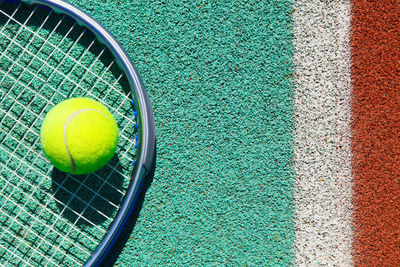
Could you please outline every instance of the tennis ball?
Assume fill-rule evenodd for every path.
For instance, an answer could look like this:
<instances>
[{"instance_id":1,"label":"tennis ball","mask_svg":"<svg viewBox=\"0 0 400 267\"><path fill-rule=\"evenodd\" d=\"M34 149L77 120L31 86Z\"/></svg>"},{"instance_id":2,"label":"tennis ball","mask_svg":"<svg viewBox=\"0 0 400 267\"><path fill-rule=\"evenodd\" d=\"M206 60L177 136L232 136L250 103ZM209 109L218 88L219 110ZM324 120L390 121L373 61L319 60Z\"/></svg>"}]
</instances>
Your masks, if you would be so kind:
<instances>
[{"instance_id":1,"label":"tennis ball","mask_svg":"<svg viewBox=\"0 0 400 267\"><path fill-rule=\"evenodd\" d=\"M115 153L118 139L118 128L114 119L110 112L104 105L89 98L71 98L60 103L53 107L44 119L41 129L41 141L43 150L46 156L54 166L62 171L74 174L87 174L95 171L101 168L112 158Z\"/></svg>"}]
</instances>

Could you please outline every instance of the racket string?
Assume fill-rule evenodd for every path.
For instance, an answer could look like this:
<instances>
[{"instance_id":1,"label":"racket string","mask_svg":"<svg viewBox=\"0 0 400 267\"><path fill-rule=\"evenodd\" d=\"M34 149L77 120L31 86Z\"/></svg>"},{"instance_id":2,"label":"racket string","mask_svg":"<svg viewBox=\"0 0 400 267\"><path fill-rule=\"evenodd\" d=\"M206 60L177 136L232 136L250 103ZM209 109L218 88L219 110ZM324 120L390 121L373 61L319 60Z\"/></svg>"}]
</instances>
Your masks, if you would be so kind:
<instances>
[{"instance_id":1,"label":"racket string","mask_svg":"<svg viewBox=\"0 0 400 267\"><path fill-rule=\"evenodd\" d=\"M42 212L38 215L34 216L30 215L30 211L24 208L26 207L27 201L22 207L16 202L12 200L8 197L5 195L1 193L1 195L7 199L7 200L20 208L20 212L15 216L13 217L18 217L22 211L24 212L33 219L34 219L36 223L42 224L43 222L40 221L40 216ZM74 225L72 225L65 219L59 216L51 210L45 210L50 212L53 217L54 215L57 219L56 220L62 219L64 224L70 226L70 229L74 229L73 228L77 221L75 221ZM45 240L43 236L40 235L33 231L28 231L33 227L33 223L29 229L24 228L27 232L32 233L38 238L43 241L45 241L49 245L53 245L49 241ZM93 239L93 237L92 236L88 236L85 232L79 232L79 236L80 234L86 238ZM36 200L32 195L28 195L28 196L32 201L36 202ZM12 170L9 170L12 172L21 179L22 182L23 178L24 177L21 177ZM62 238L64 237L55 230L51 228L50 229L52 230ZM55 198L54 197L53 201L58 202L62 205L65 205ZM23 181L26 183L34 188L35 188L35 186L26 181ZM15 188L13 184L11 184L7 181L5 181L6 183L14 188ZM24 225L16 220L16 223L21 225L21 227L24 227ZM100 228L99 229L105 233L106 229ZM6 216L12 219L14 219L7 214L3 214ZM99 226L92 223L93 226L98 228ZM71 240L71 244L76 245L76 243ZM81 247L82 251L86 251L85 248ZM48 192L42 191L41 192L41 193L45 194ZM22 191L20 192L26 196L26 194ZM28 245L32 247L31 243L26 245ZM47 204L51 203L48 200ZM39 206L43 204L39 203L38 203ZM71 211L75 212L72 208ZM109 221L112 218L108 218ZM43 207L41 210L44 211ZM69 257L67 254L65 255ZM50 227L53 226L52 224ZM59 213L62 214L62 212ZM5 233L4 231L3 234ZM22 241L24 240L23 238Z\"/></svg>"},{"instance_id":2,"label":"racket string","mask_svg":"<svg viewBox=\"0 0 400 267\"><path fill-rule=\"evenodd\" d=\"M119 79L121 77L120 75ZM103 51L104 51L104 50L103 49Z\"/></svg>"},{"instance_id":3,"label":"racket string","mask_svg":"<svg viewBox=\"0 0 400 267\"><path fill-rule=\"evenodd\" d=\"M5 114L0 121L2 127L0 133L7 132L7 136L0 135L0 149L10 157L0 160L2 166L0 173L11 176L10 182L5 178L0 195L5 198L1 206L12 204L18 208L12 216L1 211L0 216L8 217L18 226L1 227L0 239L6 235L13 236L14 227L25 233L14 237L21 242L6 251L27 264L32 260L36 262L36 254L51 260L46 264L53 264L60 259L68 259L77 264L80 258L72 253L69 248L78 248L87 254L87 250L77 237L82 236L86 240L96 240L96 235L91 233L93 227L105 233L107 224L113 219L109 215L97 209L94 202L98 199L117 210L119 203L99 193L106 189L117 193L121 198L130 178L126 175L127 169L120 169L112 164L106 164L110 172L105 176L94 172L94 177L100 181L99 185L95 190L85 184L87 177L82 181L68 174L62 182L50 180L45 158L38 145L40 137L35 125L41 124L46 110L58 101L83 92L87 95L105 104L119 121L124 123L120 129L120 139L124 145L119 146L121 159L131 162L134 157L135 139L130 137L134 130L135 118L128 117L132 95L116 88L123 83L124 73L111 74L118 63L114 59L105 64L103 59L108 51L104 45L100 51L93 54L98 44L96 39L90 40L79 53L77 58L73 56L75 49L87 34L87 29L75 33L79 28L75 21L59 42L53 43L53 35L64 22L64 15L46 35L40 35L54 13L50 12L33 31L28 25L37 11L37 7L21 21L14 16L20 11L20 5L9 15L0 8L0 13L8 17L5 25L0 31L0 35L5 41L6 47L0 54L0 59L6 60L7 69L0 65L0 72L3 76L0 81L0 85L4 83L0 103L0 111ZM94 222L85 214L90 208L106 220L101 225ZM123 190L110 181L115 174L123 177ZM50 84L55 76L62 78L57 87L70 87L66 93ZM46 220L46 216L50 216L47 230L41 231L35 228ZM69 206L75 199L83 203L83 208L75 210ZM31 37L24 46L20 44L20 36L24 33ZM71 191L65 184L67 180L77 183L78 187ZM70 197L61 201L56 196L61 191L68 193ZM67 211L71 211L75 219L71 222L62 215ZM82 199L79 193L83 189L91 193L88 199ZM50 195L46 186L50 181L57 187ZM7 29L9 25L18 27L10 37ZM29 249L30 253L28 260L20 255ZM73 66L64 73L61 66L69 66L72 61ZM28 173L32 173L42 179L31 180ZM30 204L20 202L16 195L28 200ZM63 223L63 232L58 233L58 222ZM52 241L55 237L59 241L58 245L52 247ZM81 220L86 221L89 226L78 226ZM96 87L103 89L105 93L98 94ZM66 47L64 43L67 39L73 43ZM22 190L29 188L34 190L29 194ZM29 215L30 209L35 209L35 215ZM18 56L12 53L12 49L19 51ZM83 63L87 58L91 59L90 64ZM31 245L32 236L38 241ZM39 194L45 196L42 200L38 199ZM33 96L26 101L26 94ZM39 102L41 109L35 111ZM13 85L6 89L11 80ZM119 99L110 103L109 99ZM3 125L7 126L7 131L3 130ZM25 226L26 219L30 222ZM46 250L46 245L52 248ZM41 85L37 89L37 82ZM21 154L20 150L27 152ZM16 183L15 178L20 179Z\"/></svg>"},{"instance_id":4,"label":"racket string","mask_svg":"<svg viewBox=\"0 0 400 267\"><path fill-rule=\"evenodd\" d=\"M89 187L83 184L82 184L85 188L91 192L94 196L101 198L115 208L118 208L118 204L114 203L107 199L103 196ZM34 188L39 189L43 194L47 193L45 190L41 189L37 186L32 184L27 180L23 180L25 183ZM60 184L56 182L54 182L56 186L62 189L68 193L72 195L74 194ZM72 176L67 176L72 180L74 180L74 182L81 184L81 181L78 180ZM31 150L31 154L33 154L37 155L36 159L39 158L43 158L43 156ZM3 171L6 167L9 171L13 172L13 170L9 168L8 169L8 165L4 165ZM86 202L78 196L77 195L76 199L82 202ZM107 183L110 187L113 187L113 185L109 184L105 179L103 183ZM93 174L97 177L96 178L102 179L102 177L101 177L95 173ZM94 226L96 226L96 224L95 224L89 220L86 220ZM55 201L56 201L63 205L59 200L55 199ZM33 171L36 171L36 168L32 168ZM20 166L25 161L21 161ZM105 218L110 219L109 217L105 216ZM20 177L18 178L22 179L25 177ZM5 181L6 183L10 183L6 180ZM0 147L3 151L3 147ZM42 177L46 178L46 175ZM122 193L120 190L120 194L122 195ZM40 180L39 184L42 182ZM40 173L38 172L38 174L42 174ZM79 215L78 213L75 215ZM94 210L94 207L90 207L93 208ZM74 212L76 211L71 210ZM18 142L16 139L15 140ZM30 167L29 165L28 168Z\"/></svg>"},{"instance_id":5,"label":"racket string","mask_svg":"<svg viewBox=\"0 0 400 267\"><path fill-rule=\"evenodd\" d=\"M17 235L13 234L12 231L7 228L5 228L2 226L0 226L2 230L2 233L1 240L4 240L4 235L8 233L12 236L12 237L17 239L19 243L12 252L11 250L12 255L16 254L18 248L20 244L24 244L27 246L25 247L33 248L32 243L28 243L28 241L24 239L24 238L29 236L26 233L22 238ZM20 227L24 229L25 225L13 217L3 212L2 211L2 215L5 216L12 221L11 225L15 226L15 224L19 225ZM40 240L41 238L40 234L37 233L33 231L29 232L25 232L30 234L29 235L34 235L35 237L36 238ZM15 205L16 206L18 206L18 203L12 200L3 194L2 196L9 202ZM50 241L46 240L47 245L52 246L52 244ZM39 251L37 252L45 258L47 257L44 254ZM24 211L29 217L29 211ZM60 253L65 254L63 251L59 251Z\"/></svg>"},{"instance_id":6,"label":"racket string","mask_svg":"<svg viewBox=\"0 0 400 267\"><path fill-rule=\"evenodd\" d=\"M112 202L96 192L96 191L92 190L91 188L84 185L86 189L87 189L96 196L100 197L101 198L105 201L112 205L115 209L119 206L117 204ZM111 189L120 194L123 195L123 192L119 189L113 185L108 182L106 178L103 184L107 184ZM33 154L38 156L34 159L40 158L43 158L43 155L38 154L33 150L29 147L26 147L32 155ZM112 169L113 172L111 174L115 172L119 175L123 175L123 173L122 173L113 166L108 164L108 168ZM14 137L12 136L8 136L18 143L23 146L23 143L22 143ZM94 175L99 179L104 179L97 174L97 173L92 174ZM11 157L6 165L3 166L3 170L6 166L10 165L8 163L11 162ZM80 183L81 182L76 179L77 178L71 177L75 182L79 182ZM68 189L63 189L69 193ZM23 161L26 158L22 158ZM25 156L27 155L29 154L25 154ZM27 126L22 125L25 127ZM0 148L3 149L3 147ZM62 185L57 185L60 186Z\"/></svg>"},{"instance_id":7,"label":"racket string","mask_svg":"<svg viewBox=\"0 0 400 267\"><path fill-rule=\"evenodd\" d=\"M86 219L83 215L88 207L89 207L90 203L95 199L95 195L93 195L89 201L87 203L85 207L82 211L78 216L79 216L75 221L74 225L78 222L80 218L82 218ZM112 172L110 172L108 176L104 181L98 190L99 191L102 189L105 184L105 180L106 181L111 178ZM79 190L79 189L85 182L88 178L88 175L80 185L80 187L76 190L75 195ZM111 218L110 218L104 214L98 211L96 212L98 212L109 220L111 221ZM69 234L71 233L67 232L66 235L69 236ZM69 201L72 201L73 197L72 199L71 197ZM58 248L61 246L61 242L60 245L56 248ZM66 206L67 207L69 203L67 203ZM69 229L72 230L72 228ZM51 257L53 256L52 254Z\"/></svg>"},{"instance_id":8,"label":"racket string","mask_svg":"<svg viewBox=\"0 0 400 267\"><path fill-rule=\"evenodd\" d=\"M31 88L27 88L30 92L34 94L38 97L40 97L48 103L48 105L54 105L54 104L50 102L50 101L39 94L35 91L30 89ZM129 143L134 147L135 144L135 140L132 141L131 139L122 134L119 136L125 141ZM135 122L132 120L134 119L129 119L129 122L124 126L133 125L134 128ZM35 113L31 113L31 115L35 116L39 119L41 119L41 117ZM14 103L17 103L17 101L14 97L10 96L8 97L14 100ZM17 80L13 78L10 78L16 82L18 82L18 80ZM115 112L114 115L118 115L118 112ZM126 126L122 129L126 130ZM125 150L128 151L135 151L133 150ZM0 73L4 73L1 71L0 69ZM115 109L112 109L112 111L115 111ZM131 100L127 99L128 102ZM20 85L24 86L23 84ZM123 104L119 105L122 106L122 105ZM132 160L132 159L133 158L129 159ZM31 110L26 110L29 111ZM3 119L5 118L4 116Z\"/></svg>"},{"instance_id":9,"label":"racket string","mask_svg":"<svg viewBox=\"0 0 400 267\"><path fill-rule=\"evenodd\" d=\"M77 193L87 179L87 176L86 178L80 185L73 194L73 198L72 196L67 203L65 203L64 207L60 212L60 214L63 214L65 210L69 207L70 202L75 198ZM62 217L57 217L54 221L52 225L48 225L48 229L46 233L45 232L42 236L41 242L36 247L40 247L42 242L43 242L50 231L57 222L57 220L61 218ZM82 215L90 203L88 203L84 210L79 214L77 214L78 218L70 228L70 230L74 229L75 224L78 222L79 218L83 218L86 220ZM41 218L40 217L46 207L50 202L46 202L46 205L43 206L39 214L37 214L37 217ZM55 190L53 194L56 195L58 190L63 187L63 183L64 184L66 180L65 178L56 190ZM60 237L63 239L60 243L60 245L62 244L63 240L67 237L68 237L70 232L68 232L63 236ZM106 216L107 215L101 214L109 220L112 220ZM29 232L31 229L33 225L31 225L29 229L27 231ZM77 243L71 242L75 245ZM58 249L59 247L55 248ZM72 210L72 211L76 212L73 210ZM53 256L52 254L51 257Z\"/></svg>"},{"instance_id":10,"label":"racket string","mask_svg":"<svg viewBox=\"0 0 400 267\"><path fill-rule=\"evenodd\" d=\"M28 22L33 15L37 8L35 8L31 13L30 15L21 26L18 30L16 34L14 34L14 38L9 40L11 41L3 52L0 56L2 56L6 54L10 47L12 42L15 42L15 40L19 35L22 31L25 26L26 28L26 23L28 23ZM7 22L7 23L3 29L6 29L8 25L11 20L14 20L13 15L14 17L19 8L9 17L9 19ZM0 82L1 84L5 78L10 74L12 67L9 70ZM7 14L5 13L4 13L0 8L0 12L4 14ZM5 36L3 32L2 30L0 33L4 36ZM22 52L20 55L21 58L22 54ZM14 62L12 66L15 64ZM44 25L43 23L42 26Z\"/></svg>"},{"instance_id":11,"label":"racket string","mask_svg":"<svg viewBox=\"0 0 400 267\"><path fill-rule=\"evenodd\" d=\"M116 82L113 84L113 88L117 82L123 77L122 73L118 78ZM50 101L42 96L42 97L44 101L45 100L49 103L47 104L52 104L51 101ZM41 96L41 95L36 92L37 91L33 91L31 92L38 96ZM112 109L113 112L120 110L118 109ZM108 67L109 68L114 62L113 60ZM19 83L19 79L15 79L13 80ZM26 87L29 89L29 83ZM44 84L48 81L47 80L43 82L45 83ZM121 103L120 107L124 104L122 103ZM133 123L135 122L131 121L132 124L135 124ZM122 138L126 138L123 136L122 134ZM41 91L43 87L42 87L39 92ZM22 84L21 84L21 85L25 86ZM104 75L105 71L103 74ZM33 102L32 100L31 103ZM60 63L62 63L61 61ZM53 90L55 90L54 88ZM78 85L79 87L79 84ZM10 93L10 90L9 91ZM128 96L129 98L129 95ZM116 112L117 113L119 112Z\"/></svg>"},{"instance_id":12,"label":"racket string","mask_svg":"<svg viewBox=\"0 0 400 267\"><path fill-rule=\"evenodd\" d=\"M4 250L4 252L6 251L8 252L15 257L16 257L27 266L35 266L33 265L23 258L17 254L14 254L13 251L11 251L8 247L1 244L0 243L0 248L1 246ZM7 257L7 261L6 263L10 261L11 260L13 259L11 257Z\"/></svg>"},{"instance_id":13,"label":"racket string","mask_svg":"<svg viewBox=\"0 0 400 267\"><path fill-rule=\"evenodd\" d=\"M63 203L58 200L59 199L54 198L45 191L40 189L38 186L32 185L29 181L25 180L14 171L10 169L9 170L23 182L29 186L37 190L40 190L40 193L48 195L46 196L52 198L53 202L57 202L62 205L64 205ZM41 203L37 202L35 198L33 197L33 193L35 193L35 191L30 195L29 195L24 192L20 190L20 194L21 193L26 197L27 197L32 201L38 204L36 207L40 206L42 211L44 211L43 206ZM20 208L20 212L24 212L28 214L29 216L29 212L25 207L28 203L29 202L25 202L23 206L19 205L18 204L18 208ZM0 194L13 203L13 204L17 205L18 203L12 200L4 194L1 192ZM50 209L46 209L46 211L50 212L52 216L58 217L58 214L54 212L54 211ZM6 180L4 180L4 182L14 188L14 189L18 187ZM101 228L97 225L88 221L89 222L95 227L102 231L105 231L105 229ZM66 225L72 226L71 225L66 219L65 219L61 217L60 217ZM41 212L40 215L39 215L35 217L31 214L30 216L37 221L39 221L38 216L40 219ZM90 238L90 236L87 236L85 232L83 232L79 234L83 234L86 238ZM4 201L3 206L7 203L5 202ZM49 204L50 202L49 201L45 204ZM71 210L72 212L76 212L72 209ZM109 217L108 220L112 220ZM18 217L19 213L18 215L14 217ZM45 176L42 177L45 178ZM12 193L15 191L11 192Z\"/></svg>"},{"instance_id":14,"label":"racket string","mask_svg":"<svg viewBox=\"0 0 400 267\"><path fill-rule=\"evenodd\" d=\"M81 188L86 182L88 180L88 176L86 176L84 180L83 180L73 194L73 197L69 198L68 202L65 205L63 209L60 213L62 214L69 205L73 200L73 199L78 198L77 194ZM82 218L86 220L87 220L83 215L88 207L90 207L91 202L92 202L96 195L94 194L90 200L86 202L86 204L83 210L78 214L77 213L78 217L70 229L71 231L77 222ZM102 189L105 184L105 180L106 182L110 177L112 173L111 172L107 178L106 178L98 190L99 191ZM97 210L98 213L109 220L111 220L111 218ZM57 190L61 188L63 185L63 183L68 179L64 179L62 183L57 189ZM70 232L66 232L66 236L69 236ZM56 221L49 227L51 228L56 222ZM47 233L44 233L44 238L46 237ZM59 247L60 247L62 243L60 243ZM40 246L41 244L37 245ZM56 193L57 192L53 193L56 194ZM117 206L114 207L117 208Z\"/></svg>"},{"instance_id":15,"label":"racket string","mask_svg":"<svg viewBox=\"0 0 400 267\"><path fill-rule=\"evenodd\" d=\"M15 62L19 61L19 60L24 54L24 53L29 46L34 40L34 39L37 34L42 28L50 16L51 12L45 19L36 32L34 37L32 38L31 39L30 43L25 47L23 52L20 55L18 59L14 61L13 65L9 68L8 73L5 74L0 84L2 84L3 80L8 76L14 66ZM26 67L21 73L18 77L16 81L18 82L19 80L23 75L25 71L29 66L32 62L34 58L32 58L28 63ZM34 98L33 98L25 109L23 109L23 113L24 113L28 110L29 110L30 105L34 102ZM36 9L31 13L31 15L25 21L24 26L27 23ZM56 29L60 24L63 20L64 20L65 16L62 17L62 18L56 26ZM12 84L14 85L6 92L11 92L13 90L16 83ZM20 28L15 36L15 38L17 37L20 32L22 28L21 26ZM32 78L26 86L27 87L29 87L33 80ZM42 65L37 72L35 76L38 74L44 65ZM7 51L10 46L8 44L7 48L3 54ZM6 98L5 96L0 104L2 104ZM39 90L38 94L40 93L43 88L43 87ZM39 50L43 48L44 44L45 43L43 43L40 49ZM14 101L13 105L18 102ZM13 110L13 106L9 109ZM47 37L50 38L51 34ZM47 58L49 59L51 55ZM23 114L20 115L23 116Z\"/></svg>"},{"instance_id":16,"label":"racket string","mask_svg":"<svg viewBox=\"0 0 400 267\"><path fill-rule=\"evenodd\" d=\"M38 60L42 62L42 63L46 65L63 76L70 82L74 84L74 86L75 86L85 91L85 93L91 97L99 101L103 100L86 89L80 86L74 81L69 78L64 74L60 72L56 69L47 64L46 62L40 59ZM134 126L134 122L133 120L117 110L113 109L113 107L106 103L105 104L106 106L111 109L114 113L115 114L122 117L127 120L130 120ZM59 94L65 98L66 98L70 97L64 94L63 94L47 83L46 86L48 87L58 94ZM39 95L34 91L28 87L26 88L31 91L33 93L39 96L45 101L51 104L52 104L48 99L41 95ZM120 96L126 98L126 95L124 95L120 92L116 91L115 93L121 94L120 95ZM17 82L19 82L18 80L11 76L7 77ZM23 66L17 62L14 63L23 69L25 67ZM35 77L38 79L42 82L45 83L44 79L40 77ZM13 61L13 59L12 59L6 55L4 55L5 58L11 61ZM36 56L32 53L28 51L27 53L35 57ZM30 70L26 70L29 74L34 75ZM5 72L0 70L1 73L5 75L6 74ZM25 87L25 85L20 82L21 85ZM15 45L19 46L21 45L17 44Z\"/></svg>"},{"instance_id":17,"label":"racket string","mask_svg":"<svg viewBox=\"0 0 400 267\"><path fill-rule=\"evenodd\" d=\"M61 236L62 239L58 246L52 248L55 248L54 253L49 257L51 258L53 257L56 251L60 251L61 249L60 248L66 238L70 236L71 231L75 229L74 227L79 220L79 219L83 217L82 215L84 211L83 210L80 214L76 214L78 215L78 217L70 228L70 231L66 232L65 234ZM73 201L74 197L82 186L82 184L87 180L87 176L85 179L76 190L73 194L74 194L73 197L69 198L68 202L66 203L65 204L63 208L60 212L60 214L63 214L68 207L71 202ZM46 238L51 229L56 225L57 221L59 218L55 219L52 224L48 226L49 229L45 232L41 241L36 247L39 248L44 240L46 240ZM60 185L56 190L57 191L53 193L57 195L57 192L63 185L67 179L64 179ZM74 246L79 244L75 242L71 242ZM88 207L89 203L86 205L85 209ZM39 212L38 217L40 217L41 213L40 214ZM50 203L48 202L47 201L46 205ZM43 208L41 212L44 210ZM106 216L102 214L102 215L106 217ZM84 248L83 251L85 251ZM33 256L32 254L31 257Z\"/></svg>"},{"instance_id":18,"label":"racket string","mask_svg":"<svg viewBox=\"0 0 400 267\"><path fill-rule=\"evenodd\" d=\"M18 142L18 140L17 141L16 139L14 140ZM32 152L32 151L31 150L31 152Z\"/></svg>"},{"instance_id":19,"label":"racket string","mask_svg":"<svg viewBox=\"0 0 400 267\"><path fill-rule=\"evenodd\" d=\"M18 123L19 119L9 114L6 116L10 117L16 122L10 130L11 133L12 131L16 125L19 125L23 127L27 130L26 134L30 132L34 135L39 139L40 135L36 132L22 123ZM106 181L107 185L120 194L123 195L123 192L118 188L111 184ZM112 169L113 171L119 175L124 175L124 174L113 166L109 165L108 167ZM21 141L15 138L14 136L10 135L9 137L20 144L23 145ZM29 147L24 146L33 154L40 155ZM128 148L131 148L135 145L132 141L131 144L128 144ZM42 117L41 116L34 113L32 114L36 115L36 119L40 119ZM119 206L118 205L111 202L110 203L115 207ZM95 173L92 174L95 175L100 179L103 179ZM12 97L9 97L16 102L18 101ZM130 125L128 124L127 124L124 129ZM127 151L132 151L131 149L127 149ZM4 168L5 167L9 164L5 164ZM76 181L79 181L74 178L72 178ZM92 191L92 193L97 193L94 191ZM0 110L4 111L1 107ZM1 145L4 145L2 141ZM87 189L91 190L89 187ZM103 199L107 201L109 200L105 199ZM8 163L12 160L10 160L7 163ZM127 154L123 154L124 156Z\"/></svg>"},{"instance_id":20,"label":"racket string","mask_svg":"<svg viewBox=\"0 0 400 267\"><path fill-rule=\"evenodd\" d=\"M64 79L67 79L71 82L76 86L82 88L80 89L86 90L80 86L70 79L69 80L68 77L51 66L45 61L39 58L36 57L38 56L29 51L26 51L26 48L24 48L17 42L13 39L11 39L7 36L3 34L1 34L5 37L10 40L10 44L12 43L20 47L21 48L30 55L38 59L42 63L46 65L63 76L64 76ZM76 62L80 62L85 54L83 52L81 56L78 60L77 60L73 58L68 55L69 51L66 53L58 48L57 46L51 43L47 43L51 46L56 50L60 51L63 53L64 57L71 59L76 63ZM20 29L19 31L23 28L24 28L29 31L29 32L34 33L33 31L26 27L26 23L27 23L29 19L26 20L24 24L19 23L18 21L12 18L11 19L15 21L20 25ZM102 78L105 72L104 71L102 76L93 75L98 79L95 81L101 81L112 88L113 88L113 85L111 85L103 79ZM82 32L82 33L76 40L74 44L74 45L70 47L73 48L79 41L82 36L83 36L84 32ZM94 43L96 39L93 39L93 40L86 51L84 52L86 53ZM4 56L8 59L13 62L13 65L18 63L12 59L7 56ZM93 74L93 72L89 69L85 72L85 76L88 73ZM45 39L37 35L39 39L41 39L45 41L45 43L43 44L47 44ZM74 67L75 69L78 65L82 66L86 69L82 64L75 64ZM130 118L124 116L124 114L120 113L117 115L121 115L126 118L124 119L128 119ZM28 70L24 69L24 71L28 71L30 74L35 75ZM99 100L95 95L90 95L93 97L98 99ZM57 92L57 90L53 88L52 87L53 91ZM0 10L0 13L6 14L4 12ZM28 17L31 17L34 12L32 12L32 14ZM25 68L24 67L20 65L18 65L22 68ZM8 72L4 77L8 76ZM64 97L68 97L69 96L63 95ZM111 109L113 107L107 106ZM73 71L71 69L70 73ZM94 61L92 65L95 63ZM43 23L42 26L44 25Z\"/></svg>"},{"instance_id":21,"label":"racket string","mask_svg":"<svg viewBox=\"0 0 400 267\"><path fill-rule=\"evenodd\" d=\"M11 93L11 91L18 82L19 84L20 77L22 77L23 73L23 71L18 77L16 80L17 83L14 83L12 87L7 91ZM44 64L40 66L40 67L35 74L33 74L35 78L36 78L45 65ZM48 83L51 76L54 71L54 69L48 76L46 80L45 79L44 84ZM28 110L32 103L34 103L35 98L32 98L32 99L24 111ZM24 69L24 71L28 68L33 61L35 57L33 57ZM42 86L35 95L40 95L41 91L46 87ZM25 87L30 87L31 83L36 79L31 79ZM56 26L56 29L60 24L65 18L65 16L64 15L62 18ZM54 49L47 58L46 60L49 60L55 51ZM39 51L44 48L45 43L43 43L43 45L39 48L38 52ZM59 66L63 63L64 58L60 61ZM60 42L59 44L63 43L62 42L66 37L65 35L64 37ZM72 31L73 27L72 26L68 32ZM53 32L47 37L50 38L51 36L54 32ZM51 98L48 103L52 103ZM12 67L8 70L11 71ZM8 76L6 74L4 77ZM1 85L3 83L1 82L0 82ZM75 22L74 27L76 24Z\"/></svg>"},{"instance_id":22,"label":"racket string","mask_svg":"<svg viewBox=\"0 0 400 267\"><path fill-rule=\"evenodd\" d=\"M21 24L19 21L14 18L10 17L14 22L18 24L29 32L34 33L29 27L26 27L26 25ZM74 59L76 58L71 57L70 58L74 63L75 64L80 66L84 68L84 69L86 68L81 62L81 61ZM63 51L63 50L58 49L59 52L69 57L70 56ZM98 75L92 72L89 73L91 74L98 79L101 79ZM112 85L107 82L108 81L103 80L104 83L110 87L112 87ZM54 44L50 43L47 43L55 49L57 49ZM7 16L8 16L6 13L0 10L0 12ZM42 39L42 41L45 41L42 37L38 36L39 39ZM38 7L35 7L35 11L37 8ZM53 12L51 11L50 11L51 13Z\"/></svg>"}]
</instances>

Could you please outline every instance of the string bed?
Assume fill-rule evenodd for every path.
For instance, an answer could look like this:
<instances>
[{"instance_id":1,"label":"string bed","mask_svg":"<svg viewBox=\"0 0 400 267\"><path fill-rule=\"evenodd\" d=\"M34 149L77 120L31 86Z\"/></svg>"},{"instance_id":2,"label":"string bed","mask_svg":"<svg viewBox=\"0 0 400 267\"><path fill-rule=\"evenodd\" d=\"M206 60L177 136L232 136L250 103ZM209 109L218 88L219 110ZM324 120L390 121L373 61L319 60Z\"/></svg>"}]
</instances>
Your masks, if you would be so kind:
<instances>
[{"instance_id":1,"label":"string bed","mask_svg":"<svg viewBox=\"0 0 400 267\"><path fill-rule=\"evenodd\" d=\"M133 114L132 98L127 80L108 49L98 41L94 35L67 16L58 14L41 7L11 4L1 4L0 9L0 205L0 264L5 265L51 266L63 264L82 265L101 241L114 217L129 183L135 156L135 126L136 120ZM120 133L117 152L113 159L102 169L90 175L80 176L66 174L52 167L41 150L40 139L40 127L47 112L55 105L65 99L76 96L91 97L107 106L117 121Z\"/></svg>"}]
</instances>

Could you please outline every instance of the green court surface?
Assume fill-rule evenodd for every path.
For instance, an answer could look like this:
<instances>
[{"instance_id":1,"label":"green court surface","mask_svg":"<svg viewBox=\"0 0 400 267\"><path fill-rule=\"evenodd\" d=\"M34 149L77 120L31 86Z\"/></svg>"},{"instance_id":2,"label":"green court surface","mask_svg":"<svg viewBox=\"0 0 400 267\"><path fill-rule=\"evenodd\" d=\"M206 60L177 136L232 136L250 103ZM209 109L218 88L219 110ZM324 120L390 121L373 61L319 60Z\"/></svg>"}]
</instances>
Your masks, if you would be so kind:
<instances>
[{"instance_id":1,"label":"green court surface","mask_svg":"<svg viewBox=\"0 0 400 267\"><path fill-rule=\"evenodd\" d=\"M115 36L133 59L146 85L153 106L157 133L157 165L153 179L147 191L131 233L114 263L123 266L222 266L293 265L294 220L293 195L293 151L292 134L293 130L292 1L156 1L92 0L88 1L68 0L73 4L88 12Z\"/></svg>"}]
</instances>

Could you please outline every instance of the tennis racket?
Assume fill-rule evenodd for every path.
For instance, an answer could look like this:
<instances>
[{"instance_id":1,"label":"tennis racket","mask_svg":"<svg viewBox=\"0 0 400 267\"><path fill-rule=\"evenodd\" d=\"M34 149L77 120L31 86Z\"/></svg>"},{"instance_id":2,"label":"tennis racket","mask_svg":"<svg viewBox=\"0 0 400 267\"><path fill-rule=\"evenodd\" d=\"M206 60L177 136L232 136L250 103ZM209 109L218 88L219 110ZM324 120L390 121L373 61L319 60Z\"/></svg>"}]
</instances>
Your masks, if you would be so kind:
<instances>
[{"instance_id":1,"label":"tennis racket","mask_svg":"<svg viewBox=\"0 0 400 267\"><path fill-rule=\"evenodd\" d=\"M99 265L110 250L124 226L137 198L142 182L154 165L155 157L155 128L150 102L141 79L128 55L112 35L90 16L77 8L61 0L32 0L20 1L0 0L0 214L0 265L56 266ZM64 173L52 167L42 151L40 143L40 128L46 114L54 105L71 97L91 97L107 106L117 121L120 133L117 151L114 157L104 168L90 175L77 176Z\"/></svg>"}]
</instances>

